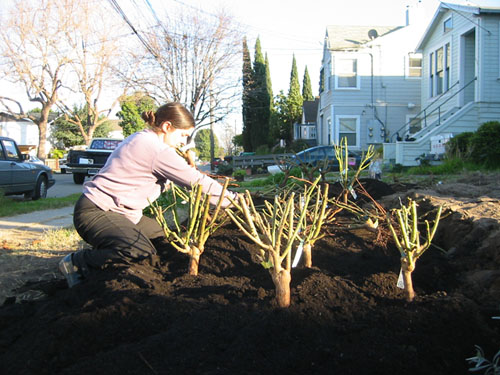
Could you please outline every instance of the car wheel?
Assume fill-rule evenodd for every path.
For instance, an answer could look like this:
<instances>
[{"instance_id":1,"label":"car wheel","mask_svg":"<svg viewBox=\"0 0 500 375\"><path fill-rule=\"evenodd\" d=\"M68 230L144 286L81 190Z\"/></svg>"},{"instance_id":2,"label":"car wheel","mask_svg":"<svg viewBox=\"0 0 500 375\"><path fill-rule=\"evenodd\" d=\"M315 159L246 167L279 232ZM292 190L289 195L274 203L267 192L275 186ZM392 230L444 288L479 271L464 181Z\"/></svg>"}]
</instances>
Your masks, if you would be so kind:
<instances>
[{"instance_id":1,"label":"car wheel","mask_svg":"<svg viewBox=\"0 0 500 375\"><path fill-rule=\"evenodd\" d=\"M41 198L46 198L48 189L47 178L44 176L40 176L37 181L35 188L32 194L32 198L33 200L37 200Z\"/></svg>"},{"instance_id":2,"label":"car wheel","mask_svg":"<svg viewBox=\"0 0 500 375\"><path fill-rule=\"evenodd\" d=\"M75 184L79 184L80 185L84 183L85 178L85 174L79 173L73 173L73 180Z\"/></svg>"}]
</instances>

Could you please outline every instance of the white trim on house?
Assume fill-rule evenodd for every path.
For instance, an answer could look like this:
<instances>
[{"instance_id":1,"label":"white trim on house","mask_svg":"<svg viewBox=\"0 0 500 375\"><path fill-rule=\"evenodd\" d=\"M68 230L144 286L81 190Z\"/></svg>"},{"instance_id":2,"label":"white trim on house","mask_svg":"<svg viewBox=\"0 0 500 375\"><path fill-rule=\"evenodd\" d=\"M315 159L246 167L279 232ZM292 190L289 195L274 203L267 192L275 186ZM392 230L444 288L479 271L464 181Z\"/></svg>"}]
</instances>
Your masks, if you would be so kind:
<instances>
[{"instance_id":1,"label":"white trim on house","mask_svg":"<svg viewBox=\"0 0 500 375\"><path fill-rule=\"evenodd\" d=\"M410 80L420 80L422 79L423 67L423 62L422 60L423 58L421 53L410 52L405 57L405 79ZM411 69L415 69L417 68L413 67L410 66L410 61L413 59L420 59L420 74L419 76L411 75L410 73Z\"/></svg>"},{"instance_id":2,"label":"white trim on house","mask_svg":"<svg viewBox=\"0 0 500 375\"><path fill-rule=\"evenodd\" d=\"M350 91L355 90L361 90L360 82L359 57L354 55L344 54L346 55L337 55L334 60L335 68L334 76L335 80L335 90L346 90ZM346 78L347 80L351 79L355 79L356 83L355 86L339 86L339 78ZM348 71L348 65L351 65L347 62L353 62L352 69L356 77L340 77L341 74Z\"/></svg>"}]
</instances>

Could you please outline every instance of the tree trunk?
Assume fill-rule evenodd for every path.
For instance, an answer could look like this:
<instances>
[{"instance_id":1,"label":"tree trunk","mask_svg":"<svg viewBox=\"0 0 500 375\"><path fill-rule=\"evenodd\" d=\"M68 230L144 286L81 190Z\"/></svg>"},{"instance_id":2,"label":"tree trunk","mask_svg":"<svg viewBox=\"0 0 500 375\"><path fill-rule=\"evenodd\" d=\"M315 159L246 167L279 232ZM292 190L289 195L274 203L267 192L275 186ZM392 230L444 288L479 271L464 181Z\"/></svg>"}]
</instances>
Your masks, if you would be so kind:
<instances>
[{"instance_id":1,"label":"tree trunk","mask_svg":"<svg viewBox=\"0 0 500 375\"><path fill-rule=\"evenodd\" d=\"M47 137L47 130L48 118L51 106L44 104L42 107L38 124L39 136L39 142L37 156L40 159L44 161L47 157L46 143Z\"/></svg>"},{"instance_id":2,"label":"tree trunk","mask_svg":"<svg viewBox=\"0 0 500 375\"><path fill-rule=\"evenodd\" d=\"M403 258L401 262L402 268L405 295L406 299L408 302L412 302L415 296L415 293L413 287L412 281L412 277L411 275L415 268L414 262L413 264L409 264L407 259Z\"/></svg>"},{"instance_id":3,"label":"tree trunk","mask_svg":"<svg viewBox=\"0 0 500 375\"><path fill-rule=\"evenodd\" d=\"M303 245L303 249L304 265L307 268L311 268L312 266L312 247L310 243L307 243Z\"/></svg>"},{"instance_id":4,"label":"tree trunk","mask_svg":"<svg viewBox=\"0 0 500 375\"><path fill-rule=\"evenodd\" d=\"M198 276L198 273L200 256L202 252L198 247L194 246L191 247L190 255L190 259L188 273L190 275Z\"/></svg>"},{"instance_id":5,"label":"tree trunk","mask_svg":"<svg viewBox=\"0 0 500 375\"><path fill-rule=\"evenodd\" d=\"M290 288L291 276L290 271L283 269L277 272L273 272L272 275L273 282L275 286L276 295L276 299L277 303L280 308L286 308L290 306Z\"/></svg>"}]
</instances>

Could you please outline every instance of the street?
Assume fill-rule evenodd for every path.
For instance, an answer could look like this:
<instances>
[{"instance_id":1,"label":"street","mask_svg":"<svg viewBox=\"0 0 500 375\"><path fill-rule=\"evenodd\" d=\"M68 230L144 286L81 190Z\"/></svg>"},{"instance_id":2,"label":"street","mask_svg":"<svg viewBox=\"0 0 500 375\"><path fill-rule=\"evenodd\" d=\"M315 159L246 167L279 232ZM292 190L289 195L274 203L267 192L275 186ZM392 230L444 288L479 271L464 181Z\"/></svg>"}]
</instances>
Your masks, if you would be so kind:
<instances>
[{"instance_id":1,"label":"street","mask_svg":"<svg viewBox=\"0 0 500 375\"><path fill-rule=\"evenodd\" d=\"M55 185L48 189L47 196L48 198L63 197L73 194L82 192L82 185L78 185L73 182L73 177L71 173L64 174L54 173L54 177L56 181Z\"/></svg>"}]
</instances>

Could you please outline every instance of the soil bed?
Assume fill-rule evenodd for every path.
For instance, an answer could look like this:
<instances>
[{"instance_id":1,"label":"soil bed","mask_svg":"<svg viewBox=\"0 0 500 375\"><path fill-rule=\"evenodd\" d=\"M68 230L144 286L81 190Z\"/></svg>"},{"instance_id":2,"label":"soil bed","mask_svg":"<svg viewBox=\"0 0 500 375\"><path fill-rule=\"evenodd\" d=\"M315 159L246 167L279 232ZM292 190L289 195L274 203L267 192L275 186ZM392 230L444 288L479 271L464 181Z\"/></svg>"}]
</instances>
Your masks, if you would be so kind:
<instances>
[{"instance_id":1,"label":"soil bed","mask_svg":"<svg viewBox=\"0 0 500 375\"><path fill-rule=\"evenodd\" d=\"M499 225L496 216L466 215L460 208L474 200L498 208L498 197L491 190L480 197L425 192L415 187L407 192L400 186L368 182L365 188L387 208L397 207L395 203L409 195L420 200L420 209L430 211L444 199L448 204L434 243L448 252L430 248L418 262L413 278L417 298L408 304L396 284L400 267L398 252L384 228L380 235L364 229L348 228L349 218L341 213L336 223L326 227L328 235L313 247L313 269L295 268L292 272L292 303L289 309L278 309L274 303L274 288L268 271L252 260L251 251L255 247L230 223L209 238L200 263L200 276L185 275L189 259L168 246L163 247L155 264L136 264L129 268L114 266L102 271L95 271L92 278L70 290L60 278L29 285L46 293L47 298L21 303L8 300L0 310L0 373L11 374L290 374L467 374L466 358L475 355L474 344L480 345L490 359L500 347L498 333L500 322L490 318L499 315L500 283Z\"/></svg>"}]
</instances>

